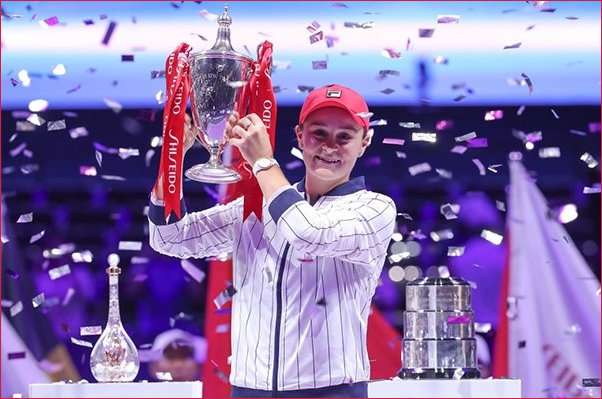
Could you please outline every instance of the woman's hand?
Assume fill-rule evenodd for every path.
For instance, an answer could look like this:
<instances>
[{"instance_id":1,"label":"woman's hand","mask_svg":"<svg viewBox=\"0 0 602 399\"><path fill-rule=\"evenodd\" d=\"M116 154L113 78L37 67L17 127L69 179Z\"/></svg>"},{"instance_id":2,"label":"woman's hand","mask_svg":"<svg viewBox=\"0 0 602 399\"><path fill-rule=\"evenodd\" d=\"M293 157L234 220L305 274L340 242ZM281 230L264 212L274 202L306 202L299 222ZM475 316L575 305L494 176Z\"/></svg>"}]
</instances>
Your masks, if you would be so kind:
<instances>
[{"instance_id":1,"label":"woman's hand","mask_svg":"<svg viewBox=\"0 0 602 399\"><path fill-rule=\"evenodd\" d=\"M273 157L273 152L267 130L265 125L259 116L253 113L241 118L236 111L229 117L224 135L225 140L239 149L244 159L252 166L254 165L257 160L262 157Z\"/></svg>"}]
</instances>

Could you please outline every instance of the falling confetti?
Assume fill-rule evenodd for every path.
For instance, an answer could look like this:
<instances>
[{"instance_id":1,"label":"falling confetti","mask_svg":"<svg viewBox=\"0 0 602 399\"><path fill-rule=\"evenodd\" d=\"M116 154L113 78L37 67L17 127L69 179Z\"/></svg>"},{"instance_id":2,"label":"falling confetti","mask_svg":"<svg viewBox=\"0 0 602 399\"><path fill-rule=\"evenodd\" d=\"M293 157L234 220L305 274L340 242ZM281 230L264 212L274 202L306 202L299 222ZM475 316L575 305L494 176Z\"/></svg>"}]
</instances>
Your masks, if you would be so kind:
<instances>
[{"instance_id":1,"label":"falling confetti","mask_svg":"<svg viewBox=\"0 0 602 399\"><path fill-rule=\"evenodd\" d=\"M456 24L460 21L460 16L458 15L439 15L437 18L437 23L442 24Z\"/></svg>"},{"instance_id":2,"label":"falling confetti","mask_svg":"<svg viewBox=\"0 0 602 399\"><path fill-rule=\"evenodd\" d=\"M184 258L181 262L182 269L183 268L196 282L200 283L204 280L205 276L205 273L194 265L193 263L185 259Z\"/></svg>"},{"instance_id":3,"label":"falling confetti","mask_svg":"<svg viewBox=\"0 0 602 399\"><path fill-rule=\"evenodd\" d=\"M108 45L109 42L117 24L115 21L111 21L108 26L104 36L101 43L104 45Z\"/></svg>"},{"instance_id":4,"label":"falling confetti","mask_svg":"<svg viewBox=\"0 0 602 399\"><path fill-rule=\"evenodd\" d=\"M430 171L432 170L430 164L428 163L421 163L412 166L408 168L409 173L413 176Z\"/></svg>"},{"instance_id":5,"label":"falling confetti","mask_svg":"<svg viewBox=\"0 0 602 399\"><path fill-rule=\"evenodd\" d=\"M136 241L120 241L118 245L118 249L121 250L140 251L142 248L142 242Z\"/></svg>"},{"instance_id":6,"label":"falling confetti","mask_svg":"<svg viewBox=\"0 0 602 399\"><path fill-rule=\"evenodd\" d=\"M90 342L83 340L77 339L73 337L71 337L71 342L75 344L75 345L82 346L86 347L93 348L92 342L91 344Z\"/></svg>"},{"instance_id":7,"label":"falling confetti","mask_svg":"<svg viewBox=\"0 0 602 399\"><path fill-rule=\"evenodd\" d=\"M533 85L530 79L525 73L521 73L521 75L524 79L524 80L527 85L529 89L529 94L532 94L533 92Z\"/></svg>"},{"instance_id":8,"label":"falling confetti","mask_svg":"<svg viewBox=\"0 0 602 399\"><path fill-rule=\"evenodd\" d=\"M496 245L500 245L503 239L503 236L485 229L483 229L481 233L481 237L492 243Z\"/></svg>"},{"instance_id":9,"label":"falling confetti","mask_svg":"<svg viewBox=\"0 0 602 399\"><path fill-rule=\"evenodd\" d=\"M83 326L81 327L80 328L80 335L83 336L96 335L100 335L102 332L102 327L100 326Z\"/></svg>"}]
</instances>

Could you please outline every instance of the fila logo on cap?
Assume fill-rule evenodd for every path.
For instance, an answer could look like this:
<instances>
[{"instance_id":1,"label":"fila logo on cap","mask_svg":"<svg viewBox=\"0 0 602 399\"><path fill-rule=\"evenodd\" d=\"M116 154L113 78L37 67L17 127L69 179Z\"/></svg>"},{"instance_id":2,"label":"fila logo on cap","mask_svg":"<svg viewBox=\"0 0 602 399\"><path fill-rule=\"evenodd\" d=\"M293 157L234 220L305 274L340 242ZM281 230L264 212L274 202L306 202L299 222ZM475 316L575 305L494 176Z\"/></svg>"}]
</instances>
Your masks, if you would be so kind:
<instances>
[{"instance_id":1,"label":"fila logo on cap","mask_svg":"<svg viewBox=\"0 0 602 399\"><path fill-rule=\"evenodd\" d=\"M329 89L326 94L326 98L340 98L341 96L342 91L341 90L337 90Z\"/></svg>"}]
</instances>

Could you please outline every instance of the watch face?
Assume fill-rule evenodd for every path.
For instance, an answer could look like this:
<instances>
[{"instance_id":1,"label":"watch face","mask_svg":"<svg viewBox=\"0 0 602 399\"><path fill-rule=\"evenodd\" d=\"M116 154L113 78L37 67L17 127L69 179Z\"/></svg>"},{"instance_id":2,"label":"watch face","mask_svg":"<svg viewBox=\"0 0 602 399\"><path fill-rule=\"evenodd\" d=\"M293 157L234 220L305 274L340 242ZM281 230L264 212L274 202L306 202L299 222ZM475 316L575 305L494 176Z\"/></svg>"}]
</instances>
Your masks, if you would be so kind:
<instances>
[{"instance_id":1,"label":"watch face","mask_svg":"<svg viewBox=\"0 0 602 399\"><path fill-rule=\"evenodd\" d=\"M263 158L259 160L259 166L263 168L267 167L271 165L271 161L270 160L266 158Z\"/></svg>"}]
</instances>

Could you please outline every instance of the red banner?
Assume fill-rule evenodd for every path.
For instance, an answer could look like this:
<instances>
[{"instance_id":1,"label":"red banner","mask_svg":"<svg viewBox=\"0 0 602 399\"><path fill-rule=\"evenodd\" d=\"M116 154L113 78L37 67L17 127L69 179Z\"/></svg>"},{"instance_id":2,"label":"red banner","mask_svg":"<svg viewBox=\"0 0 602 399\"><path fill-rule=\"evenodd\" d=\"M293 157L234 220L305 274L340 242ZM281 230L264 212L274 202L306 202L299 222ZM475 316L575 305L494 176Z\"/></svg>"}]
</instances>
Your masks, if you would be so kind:
<instances>
[{"instance_id":1,"label":"red banner","mask_svg":"<svg viewBox=\"0 0 602 399\"><path fill-rule=\"evenodd\" d=\"M182 182L182 168L185 116L190 86L189 65L188 54L192 48L187 43L182 43L167 58L165 67L166 81L166 99L164 111L162 135L163 139L159 170L157 181L162 178L163 182L163 198L165 205L165 218L167 219L172 211L181 219L180 201Z\"/></svg>"},{"instance_id":2,"label":"red banner","mask_svg":"<svg viewBox=\"0 0 602 399\"><path fill-rule=\"evenodd\" d=\"M274 150L277 111L276 102L271 79L271 70L273 47L269 41L264 41L258 48L258 60L253 67L253 73L245 89L249 99L249 105L246 113L239 111L240 115L255 113L261 118L267 129L272 147ZM263 194L255 177L252 173L252 167L242 157L237 148L233 148L232 160L238 160L236 168L243 178L241 181L237 182L232 190L228 190L226 202L236 199L241 195L245 196L244 202L243 221L253 212L260 221L262 217ZM247 104L241 104L243 108Z\"/></svg>"}]
</instances>

